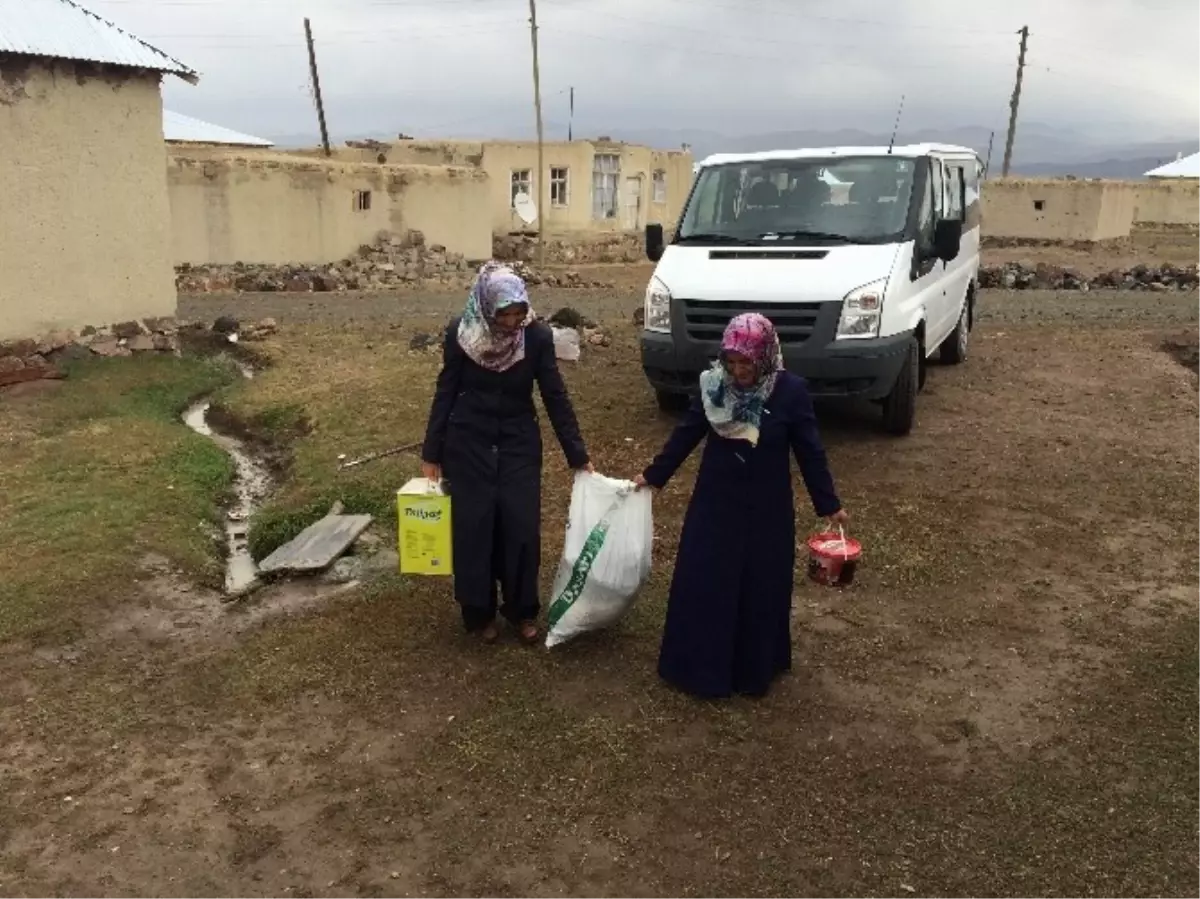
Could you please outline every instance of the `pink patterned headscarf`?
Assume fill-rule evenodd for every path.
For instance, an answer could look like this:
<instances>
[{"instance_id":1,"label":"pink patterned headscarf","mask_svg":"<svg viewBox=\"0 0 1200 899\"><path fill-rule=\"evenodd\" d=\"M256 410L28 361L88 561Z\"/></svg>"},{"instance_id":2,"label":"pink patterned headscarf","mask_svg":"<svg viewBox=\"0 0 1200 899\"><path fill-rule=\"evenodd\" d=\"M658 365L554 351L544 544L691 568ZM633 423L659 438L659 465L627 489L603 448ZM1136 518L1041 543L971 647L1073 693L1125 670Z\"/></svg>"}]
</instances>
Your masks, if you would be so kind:
<instances>
[{"instance_id":1,"label":"pink patterned headscarf","mask_svg":"<svg viewBox=\"0 0 1200 899\"><path fill-rule=\"evenodd\" d=\"M780 342L774 326L766 317L753 312L734 317L726 328L721 345L721 357L715 365L700 376L701 396L706 416L717 434L728 439L743 439L756 446L764 409L773 392L779 373L784 369ZM738 353L754 362L757 377L754 384L744 388L739 386L725 368L725 361L729 353Z\"/></svg>"}]
</instances>

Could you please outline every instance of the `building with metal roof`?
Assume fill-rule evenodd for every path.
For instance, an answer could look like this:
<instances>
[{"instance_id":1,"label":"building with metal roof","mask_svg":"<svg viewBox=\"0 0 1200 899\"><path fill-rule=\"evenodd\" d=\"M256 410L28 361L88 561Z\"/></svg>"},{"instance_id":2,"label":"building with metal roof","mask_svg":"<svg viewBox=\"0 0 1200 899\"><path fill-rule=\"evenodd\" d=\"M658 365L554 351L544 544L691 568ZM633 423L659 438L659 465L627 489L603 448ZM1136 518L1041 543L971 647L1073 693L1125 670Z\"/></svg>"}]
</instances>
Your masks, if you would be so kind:
<instances>
[{"instance_id":1,"label":"building with metal roof","mask_svg":"<svg viewBox=\"0 0 1200 899\"><path fill-rule=\"evenodd\" d=\"M1184 157L1178 158L1174 161L1158 167L1145 173L1146 178L1200 178L1200 152Z\"/></svg>"},{"instance_id":2,"label":"building with metal roof","mask_svg":"<svg viewBox=\"0 0 1200 899\"><path fill-rule=\"evenodd\" d=\"M163 109L163 131L165 140L169 143L177 143L247 147L274 147L273 142L262 138L242 133L178 113Z\"/></svg>"},{"instance_id":3,"label":"building with metal roof","mask_svg":"<svg viewBox=\"0 0 1200 899\"><path fill-rule=\"evenodd\" d=\"M71 0L0 0L0 198L0 241L5 261L0 287L0 339L37 337L45 333L175 314L176 298L170 241L170 212L167 186L161 78L171 74L194 84L199 77L190 67Z\"/></svg>"},{"instance_id":4,"label":"building with metal roof","mask_svg":"<svg viewBox=\"0 0 1200 899\"><path fill-rule=\"evenodd\" d=\"M73 0L0 0L0 52L94 63L173 74L191 83L198 81L198 74L186 65L81 6Z\"/></svg>"}]
</instances>

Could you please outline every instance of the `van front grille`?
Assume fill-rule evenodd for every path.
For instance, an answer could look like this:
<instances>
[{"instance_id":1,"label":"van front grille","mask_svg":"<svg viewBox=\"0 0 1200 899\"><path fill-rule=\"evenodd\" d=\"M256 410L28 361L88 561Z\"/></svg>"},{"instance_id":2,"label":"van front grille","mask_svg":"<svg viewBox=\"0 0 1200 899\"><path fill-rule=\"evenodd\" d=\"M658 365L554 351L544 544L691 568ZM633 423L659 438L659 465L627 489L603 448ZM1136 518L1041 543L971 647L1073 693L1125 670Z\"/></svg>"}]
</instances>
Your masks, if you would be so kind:
<instances>
[{"instance_id":1,"label":"van front grille","mask_svg":"<svg viewBox=\"0 0 1200 899\"><path fill-rule=\"evenodd\" d=\"M752 310L743 304L734 302L683 299L679 301L682 308L686 332L689 339L700 342L719 343L731 319ZM768 310L759 310L768 316L776 328L781 344L792 345L803 343L814 331L822 303L771 303Z\"/></svg>"}]
</instances>

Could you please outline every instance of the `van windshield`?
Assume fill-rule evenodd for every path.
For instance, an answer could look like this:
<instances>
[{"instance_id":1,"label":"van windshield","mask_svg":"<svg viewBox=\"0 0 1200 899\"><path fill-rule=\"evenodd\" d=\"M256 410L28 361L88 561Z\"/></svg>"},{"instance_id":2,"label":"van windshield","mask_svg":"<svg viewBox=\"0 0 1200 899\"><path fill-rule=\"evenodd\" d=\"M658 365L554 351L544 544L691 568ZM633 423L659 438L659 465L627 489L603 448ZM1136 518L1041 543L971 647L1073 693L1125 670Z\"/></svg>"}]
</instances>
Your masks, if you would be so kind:
<instances>
[{"instance_id":1,"label":"van windshield","mask_svg":"<svg viewBox=\"0 0 1200 899\"><path fill-rule=\"evenodd\" d=\"M916 162L910 158L876 156L858 157L784 159L714 165L702 168L684 211L676 237L677 243L821 243L825 244L886 243L898 241L905 230Z\"/></svg>"}]
</instances>

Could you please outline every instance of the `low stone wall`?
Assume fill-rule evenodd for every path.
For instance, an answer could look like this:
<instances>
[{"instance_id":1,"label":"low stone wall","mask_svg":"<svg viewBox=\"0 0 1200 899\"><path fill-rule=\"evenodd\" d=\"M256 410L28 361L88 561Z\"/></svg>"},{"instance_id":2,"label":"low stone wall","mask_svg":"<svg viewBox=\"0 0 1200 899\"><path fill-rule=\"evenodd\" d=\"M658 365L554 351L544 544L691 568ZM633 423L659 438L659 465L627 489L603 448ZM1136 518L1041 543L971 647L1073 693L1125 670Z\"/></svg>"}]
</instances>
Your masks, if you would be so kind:
<instances>
[{"instance_id":1,"label":"low stone wall","mask_svg":"<svg viewBox=\"0 0 1200 899\"><path fill-rule=\"evenodd\" d=\"M622 232L599 235L559 236L547 236L545 258L546 264L573 265L616 263L633 263L646 261L643 235L639 233ZM497 259L537 262L539 258L538 239L535 235L514 234L510 235L498 235L493 238L493 257Z\"/></svg>"},{"instance_id":2,"label":"low stone wall","mask_svg":"<svg viewBox=\"0 0 1200 899\"><path fill-rule=\"evenodd\" d=\"M981 266L979 274L979 286L983 288L1084 291L1094 289L1138 290L1163 292L1196 290L1200 281L1196 265L1178 266L1167 264L1159 266L1138 265L1128 269L1114 270L1088 277L1070 268L1043 263L1031 267L1016 262L995 266Z\"/></svg>"},{"instance_id":3,"label":"low stone wall","mask_svg":"<svg viewBox=\"0 0 1200 899\"><path fill-rule=\"evenodd\" d=\"M104 327L86 327L77 333L72 331L55 331L36 339L11 340L0 343L0 387L33 380L62 377L58 364L71 359L93 356L115 357L154 352L179 353L178 324L174 318L160 317L128 321Z\"/></svg>"},{"instance_id":4,"label":"low stone wall","mask_svg":"<svg viewBox=\"0 0 1200 899\"><path fill-rule=\"evenodd\" d=\"M230 265L182 265L177 268L176 286L180 293L246 292L300 292L379 291L405 289L469 289L481 261L468 259L439 245L427 245L422 231L410 231L403 234L380 233L372 244L362 246L356 255L328 265L257 265L241 263ZM608 282L586 280L576 272L540 272L519 261L515 267L528 284L567 288L591 288L611 286Z\"/></svg>"}]
</instances>

